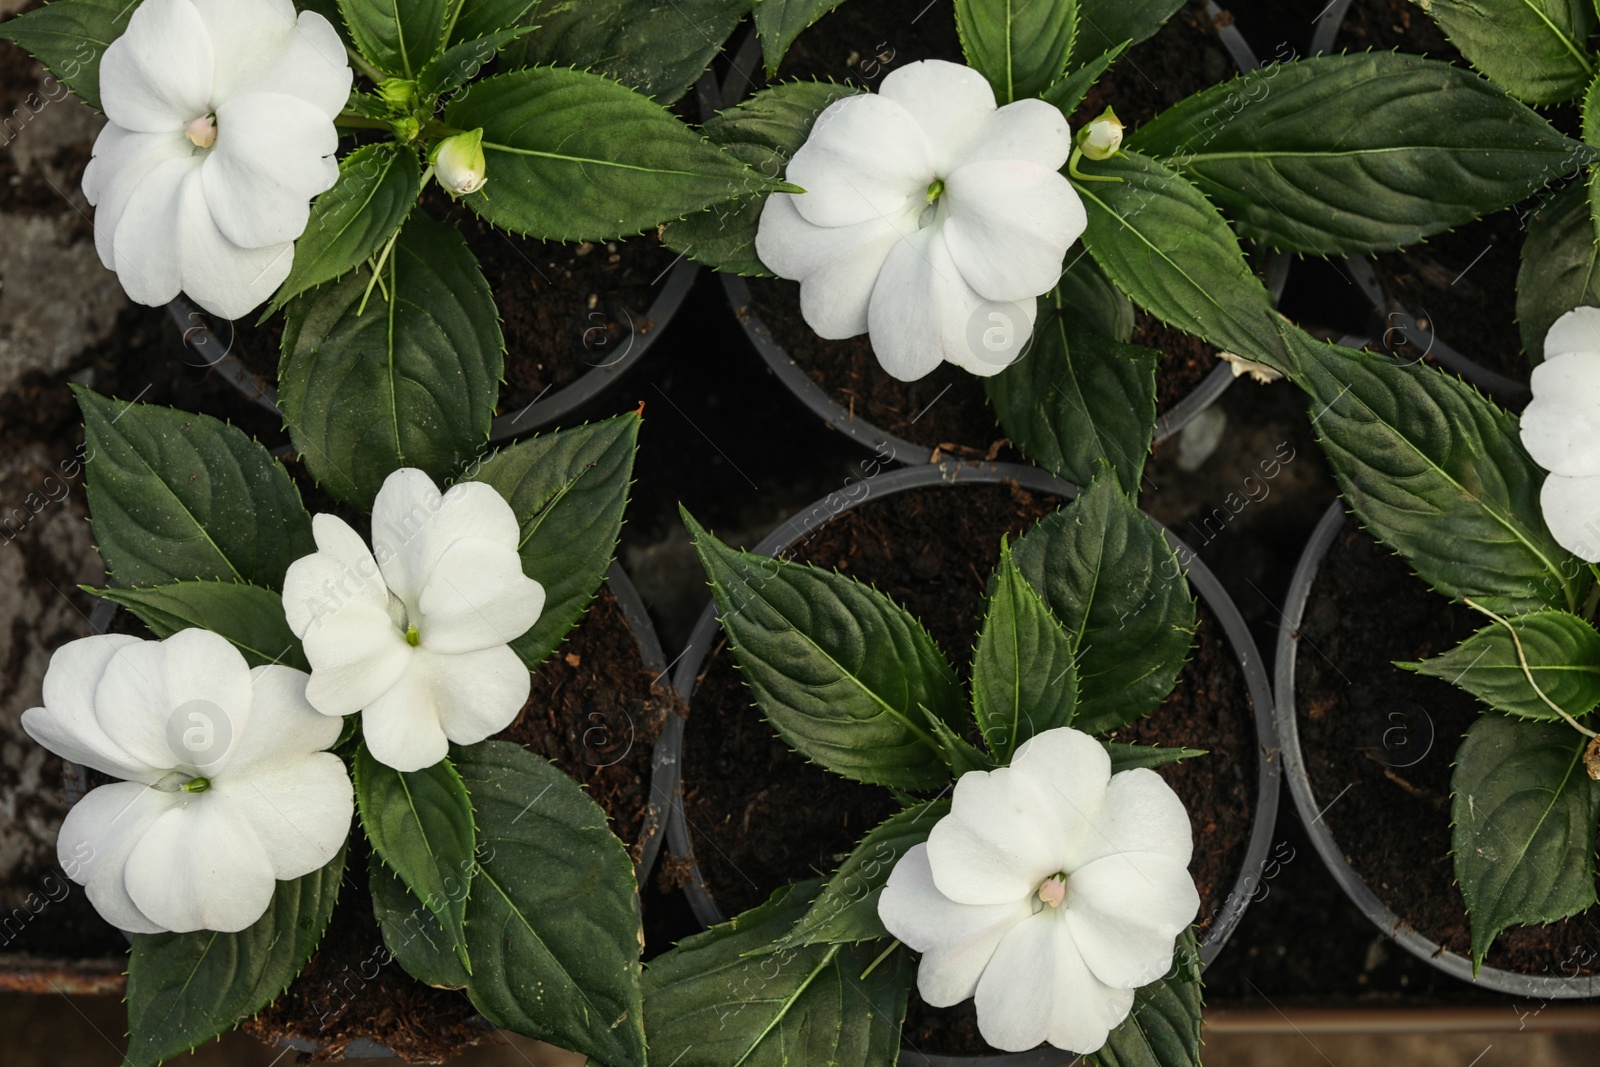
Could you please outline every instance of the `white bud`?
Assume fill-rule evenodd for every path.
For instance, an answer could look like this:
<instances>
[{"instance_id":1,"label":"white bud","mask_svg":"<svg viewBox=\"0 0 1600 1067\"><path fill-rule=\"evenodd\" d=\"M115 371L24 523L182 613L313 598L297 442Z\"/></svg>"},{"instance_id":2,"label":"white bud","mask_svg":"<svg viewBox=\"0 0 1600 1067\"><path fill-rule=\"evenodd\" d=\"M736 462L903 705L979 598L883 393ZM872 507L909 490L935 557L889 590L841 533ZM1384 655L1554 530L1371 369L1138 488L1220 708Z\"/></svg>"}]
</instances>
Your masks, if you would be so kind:
<instances>
[{"instance_id":1,"label":"white bud","mask_svg":"<svg viewBox=\"0 0 1600 1067\"><path fill-rule=\"evenodd\" d=\"M439 185L453 196L469 195L482 189L486 181L486 162L481 142L483 132L481 128L451 136L440 142L433 151L431 158Z\"/></svg>"},{"instance_id":2,"label":"white bud","mask_svg":"<svg viewBox=\"0 0 1600 1067\"><path fill-rule=\"evenodd\" d=\"M1092 160L1103 160L1111 157L1119 151L1123 138L1124 126L1109 106L1102 114L1090 122L1079 134L1078 143L1083 155Z\"/></svg>"}]
</instances>

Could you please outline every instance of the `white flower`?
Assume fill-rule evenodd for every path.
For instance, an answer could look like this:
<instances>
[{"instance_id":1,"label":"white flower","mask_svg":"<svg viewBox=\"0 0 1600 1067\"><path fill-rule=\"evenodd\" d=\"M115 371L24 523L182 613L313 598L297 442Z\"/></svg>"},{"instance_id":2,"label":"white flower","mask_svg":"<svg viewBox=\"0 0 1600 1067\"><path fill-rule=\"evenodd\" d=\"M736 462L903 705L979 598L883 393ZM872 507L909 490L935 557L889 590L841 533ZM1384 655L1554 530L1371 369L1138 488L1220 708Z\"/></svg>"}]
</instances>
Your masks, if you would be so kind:
<instances>
[{"instance_id":1,"label":"white flower","mask_svg":"<svg viewBox=\"0 0 1600 1067\"><path fill-rule=\"evenodd\" d=\"M1060 1049L1094 1053L1129 1012L1136 988L1162 978L1171 967L1177 935L1193 921L1200 902L1187 868L1192 848L1189 820L1181 801L1154 771L1140 768L1112 775L1105 748L1083 732L1060 727L1039 734L1020 747L1010 767L962 775L954 790L951 812L934 827L926 844L911 848L892 871L879 903L879 914L891 934L922 953L917 988L928 1004L943 1008L975 995L979 1030L986 1042L1004 1051L1023 1051L1046 1041Z\"/></svg>"},{"instance_id":2,"label":"white flower","mask_svg":"<svg viewBox=\"0 0 1600 1067\"><path fill-rule=\"evenodd\" d=\"M290 564L282 592L287 619L313 668L306 698L325 715L340 716L362 711L363 739L375 759L405 773L430 766L446 756L450 742L465 745L482 740L510 725L530 694L529 670L508 645L536 622L544 604L543 585L524 575L519 555L520 527L510 505L488 484L464 481L442 494L423 471L407 468L390 474L375 498L372 519L374 554L344 520L324 513L313 517L313 532L319 551Z\"/></svg>"},{"instance_id":3,"label":"white flower","mask_svg":"<svg viewBox=\"0 0 1600 1067\"><path fill-rule=\"evenodd\" d=\"M1536 463L1550 472L1541 488L1540 503L1546 523L1560 545L1590 563L1600 561L1600 307L1579 307L1558 318L1545 337L1544 361L1532 370L1531 384L1533 398L1521 416L1521 441Z\"/></svg>"},{"instance_id":4,"label":"white flower","mask_svg":"<svg viewBox=\"0 0 1600 1067\"><path fill-rule=\"evenodd\" d=\"M276 880L296 878L326 866L347 839L353 812L352 785L341 759L325 750L337 742L341 724L318 714L305 700L306 673L279 664L249 668L235 646L211 631L188 628L158 643L116 634L71 641L53 655L43 683L44 706L24 711L21 724L34 739L59 756L124 780L95 788L67 813L58 838L58 859L104 919L131 933L243 930L260 918L270 904Z\"/></svg>"},{"instance_id":5,"label":"white flower","mask_svg":"<svg viewBox=\"0 0 1600 1067\"><path fill-rule=\"evenodd\" d=\"M759 258L777 275L801 282L801 309L808 324L823 338L846 338L867 331L884 370L901 381L922 378L946 359L978 375L994 375L1015 359L1031 334L1037 298L1057 284L1066 251L1087 224L1084 209L1069 181L1058 172L1071 153L1071 133L1060 110L1038 98L1018 101L997 109L989 83L970 67L929 59L907 65L885 77L878 93L847 96L825 109L787 166L786 179L808 191L801 195L771 194L763 208L755 244Z\"/></svg>"},{"instance_id":6,"label":"white flower","mask_svg":"<svg viewBox=\"0 0 1600 1067\"><path fill-rule=\"evenodd\" d=\"M293 258L293 242L307 227L309 198L331 187L338 176L334 119L348 99L352 77L342 44L328 20L310 11L297 16L290 0L143 0L124 33L106 49L100 68L101 98L107 119L83 178L84 195L96 206L95 242L103 264L116 271L129 297L142 304L161 305L183 290L206 310L233 319L264 301L287 277Z\"/></svg>"},{"instance_id":7,"label":"white flower","mask_svg":"<svg viewBox=\"0 0 1600 1067\"><path fill-rule=\"evenodd\" d=\"M452 197L469 195L482 189L486 182L486 160L482 145L483 130L479 128L446 138L436 146L431 156L439 183Z\"/></svg>"}]
</instances>

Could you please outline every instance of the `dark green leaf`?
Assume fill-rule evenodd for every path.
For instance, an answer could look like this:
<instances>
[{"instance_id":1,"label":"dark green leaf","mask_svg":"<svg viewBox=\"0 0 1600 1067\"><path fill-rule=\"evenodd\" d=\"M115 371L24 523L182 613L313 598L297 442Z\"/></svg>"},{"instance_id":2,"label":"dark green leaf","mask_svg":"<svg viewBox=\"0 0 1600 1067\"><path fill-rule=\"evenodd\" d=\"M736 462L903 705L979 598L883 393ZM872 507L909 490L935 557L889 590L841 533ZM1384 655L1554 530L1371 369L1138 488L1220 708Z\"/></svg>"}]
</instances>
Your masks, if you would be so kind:
<instances>
[{"instance_id":1,"label":"dark green leaf","mask_svg":"<svg viewBox=\"0 0 1600 1067\"><path fill-rule=\"evenodd\" d=\"M1193 95L1139 129L1128 141L1138 151L1164 159L1230 215L1242 235L1282 249L1323 255L1394 250L1514 203L1586 162L1595 153L1558 132L1544 119L1477 75L1454 65L1404 53L1364 52L1278 64Z\"/></svg>"},{"instance_id":2,"label":"dark green leaf","mask_svg":"<svg viewBox=\"0 0 1600 1067\"><path fill-rule=\"evenodd\" d=\"M884 1065L896 1063L901 1039L900 1030L915 969L910 952L899 947L863 978L885 946L877 941L858 945L808 945L756 956L784 934L805 909L818 885L814 880L778 891L769 902L679 944L677 948L653 960L645 975L646 1015L652 1063L682 1067L774 1067Z\"/></svg>"},{"instance_id":3,"label":"dark green leaf","mask_svg":"<svg viewBox=\"0 0 1600 1067\"><path fill-rule=\"evenodd\" d=\"M102 598L127 607L161 639L188 627L214 631L236 645L251 667L279 662L300 670L309 670L300 642L288 627L279 592L242 582L206 580L142 587L111 587L92 591Z\"/></svg>"},{"instance_id":4,"label":"dark green leaf","mask_svg":"<svg viewBox=\"0 0 1600 1067\"><path fill-rule=\"evenodd\" d=\"M1494 622L1445 653L1421 662L1399 664L1427 675L1443 679L1471 693L1493 709L1521 718L1560 721L1560 714L1539 697L1539 692L1574 718L1582 717L1600 704L1600 635L1590 623L1568 612L1547 610L1514 616L1504 622Z\"/></svg>"},{"instance_id":5,"label":"dark green leaf","mask_svg":"<svg viewBox=\"0 0 1600 1067\"><path fill-rule=\"evenodd\" d=\"M1143 515L1109 473L1102 473L1069 506L1041 520L1017 542L1013 553L1017 566L1075 640L1079 700L1073 727L1092 734L1102 734L1136 719L1158 706L1170 694L1188 653L1196 625L1195 607L1182 574L1182 564L1153 522Z\"/></svg>"},{"instance_id":6,"label":"dark green leaf","mask_svg":"<svg viewBox=\"0 0 1600 1067\"><path fill-rule=\"evenodd\" d=\"M298 879L278 882L267 912L254 924L237 933L202 931L179 934L135 934L130 954L127 989L130 1038L125 1067L153 1067L223 1033L275 1000L305 966L328 924L339 890L346 855L342 849L328 865Z\"/></svg>"},{"instance_id":7,"label":"dark green leaf","mask_svg":"<svg viewBox=\"0 0 1600 1067\"><path fill-rule=\"evenodd\" d=\"M540 617L533 627L511 644L531 669L537 666L561 643L599 587L612 560L621 527L636 451L640 417L630 414L602 422L532 437L500 450L472 469L468 478L492 485L511 505L521 527L520 551L524 572L544 586L546 601Z\"/></svg>"},{"instance_id":8,"label":"dark green leaf","mask_svg":"<svg viewBox=\"0 0 1600 1067\"><path fill-rule=\"evenodd\" d=\"M987 771L995 768L996 763L987 753L979 749L958 734L942 719L925 708L921 708L924 722L940 748L941 757L950 771L952 777L958 779L963 775L972 771Z\"/></svg>"},{"instance_id":9,"label":"dark green leaf","mask_svg":"<svg viewBox=\"0 0 1600 1067\"><path fill-rule=\"evenodd\" d=\"M460 0L454 25L447 34L447 40L452 45L488 37L503 29L531 25L530 12L535 0Z\"/></svg>"},{"instance_id":10,"label":"dark green leaf","mask_svg":"<svg viewBox=\"0 0 1600 1067\"><path fill-rule=\"evenodd\" d=\"M434 915L423 904L375 854L369 853L369 886L373 897L374 913L379 924L385 947L409 974L427 984L442 988L465 988L469 979L450 937Z\"/></svg>"},{"instance_id":11,"label":"dark green leaf","mask_svg":"<svg viewBox=\"0 0 1600 1067\"><path fill-rule=\"evenodd\" d=\"M639 958L643 939L632 862L623 844L608 830L606 813L573 781L546 760L512 743L488 741L457 751L454 758L477 813L480 853L466 912L468 951L474 967L468 987L474 1005L495 1025L581 1053L608 1067L643 1067L645 1056Z\"/></svg>"},{"instance_id":12,"label":"dark green leaf","mask_svg":"<svg viewBox=\"0 0 1600 1067\"><path fill-rule=\"evenodd\" d=\"M460 233L417 212L405 224L379 273L383 286L367 290L373 278L369 267L350 272L333 284L295 298L287 308L279 400L295 446L320 484L336 497L366 508L389 473L401 467L417 467L437 477L457 467L487 441L502 370L504 345L495 304L486 281Z\"/></svg>"},{"instance_id":13,"label":"dark green leaf","mask_svg":"<svg viewBox=\"0 0 1600 1067\"><path fill-rule=\"evenodd\" d=\"M419 75L419 92L426 98L432 98L454 90L474 77L492 59L513 42L535 30L530 26L512 26L481 37L468 39L455 44L426 64Z\"/></svg>"},{"instance_id":14,"label":"dark green leaf","mask_svg":"<svg viewBox=\"0 0 1600 1067\"><path fill-rule=\"evenodd\" d=\"M1297 368L1292 377L1310 396L1311 417L1344 497L1374 536L1402 555L1429 585L1448 596L1492 599L1503 610L1525 611L1543 607L1576 608L1572 579L1580 570L1544 527L1538 499L1544 475L1521 447L1516 420L1460 380L1430 366L1403 364L1389 357L1320 342L1291 327L1284 334Z\"/></svg>"},{"instance_id":15,"label":"dark green leaf","mask_svg":"<svg viewBox=\"0 0 1600 1067\"><path fill-rule=\"evenodd\" d=\"M729 154L703 140L670 113L646 97L600 75L563 68L537 68L498 75L469 85L447 108L443 120L458 129L482 128L488 179L485 189L464 199L473 210L495 226L547 240L598 240L636 233L742 194L776 187Z\"/></svg>"},{"instance_id":16,"label":"dark green leaf","mask_svg":"<svg viewBox=\"0 0 1600 1067\"><path fill-rule=\"evenodd\" d=\"M1198 946L1193 930L1179 934L1172 973L1137 990L1133 1008L1128 1017L1112 1031L1105 1045L1097 1052L1085 1057L1085 1061L1098 1067L1199 1067L1203 1010L1203 989Z\"/></svg>"},{"instance_id":17,"label":"dark green leaf","mask_svg":"<svg viewBox=\"0 0 1600 1067\"><path fill-rule=\"evenodd\" d=\"M833 102L860 91L853 86L802 81L787 83L758 92L735 108L724 110L705 124L702 131L708 139L767 178L781 178L794 151L804 143L817 116ZM768 194L753 193L717 204L666 227L662 238L669 247L724 272L752 276L772 276L756 255L754 245L759 219Z\"/></svg>"},{"instance_id":18,"label":"dark green leaf","mask_svg":"<svg viewBox=\"0 0 1600 1067\"><path fill-rule=\"evenodd\" d=\"M938 789L950 779L938 741L924 725L923 708L955 727L962 728L966 704L956 672L921 623L882 593L835 572L731 549L699 526L685 510L683 516L712 587L721 622L758 707L784 740L804 756L845 777L906 790Z\"/></svg>"},{"instance_id":19,"label":"dark green leaf","mask_svg":"<svg viewBox=\"0 0 1600 1067\"><path fill-rule=\"evenodd\" d=\"M1570 100L1584 91L1595 71L1593 59L1587 51L1587 40L1595 26L1595 10L1586 0L1431 0L1423 5L1454 44L1480 71L1523 101L1536 105Z\"/></svg>"},{"instance_id":20,"label":"dark green leaf","mask_svg":"<svg viewBox=\"0 0 1600 1067\"><path fill-rule=\"evenodd\" d=\"M288 474L262 446L234 427L204 415L120 401L75 386L74 392L84 417L88 500L94 537L101 556L113 577L123 585L148 586L190 580L244 581L279 590L288 564L315 551L309 517Z\"/></svg>"},{"instance_id":21,"label":"dark green leaf","mask_svg":"<svg viewBox=\"0 0 1600 1067\"><path fill-rule=\"evenodd\" d=\"M1455 874L1471 918L1473 968L1480 966L1496 935L1511 925L1548 923L1577 913L1596 903L1595 872L1595 839L1600 820L1600 783L1588 778L1582 761L1587 739L1563 723L1537 723L1489 715L1475 721L1457 752L1452 782L1452 846Z\"/></svg>"},{"instance_id":22,"label":"dark green leaf","mask_svg":"<svg viewBox=\"0 0 1600 1067\"><path fill-rule=\"evenodd\" d=\"M339 8L352 38L361 54L377 68L387 73L409 79L414 79L426 62L440 52L443 46L447 23L458 0L339 0Z\"/></svg>"},{"instance_id":23,"label":"dark green leaf","mask_svg":"<svg viewBox=\"0 0 1600 1067\"><path fill-rule=\"evenodd\" d=\"M137 4L128 0L53 0L43 6L15 17L0 25L0 39L9 39L33 55L81 99L96 109L101 109L99 90L99 69L102 56L110 43L122 35Z\"/></svg>"},{"instance_id":24,"label":"dark green leaf","mask_svg":"<svg viewBox=\"0 0 1600 1067\"><path fill-rule=\"evenodd\" d=\"M754 0L753 10L756 32L761 45L766 72L769 77L774 75L783 57L799 34L828 12L840 5L844 0Z\"/></svg>"},{"instance_id":25,"label":"dark green leaf","mask_svg":"<svg viewBox=\"0 0 1600 1067\"><path fill-rule=\"evenodd\" d=\"M1136 44L1154 35L1168 19L1184 5L1184 0L1078 0L1078 19L1079 27L1067 69L1075 71L1093 62L1096 58L1124 41Z\"/></svg>"},{"instance_id":26,"label":"dark green leaf","mask_svg":"<svg viewBox=\"0 0 1600 1067\"><path fill-rule=\"evenodd\" d=\"M1102 741L1111 758L1112 773L1141 768L1154 768L1167 765L1206 754L1205 750L1182 748L1168 748L1116 742Z\"/></svg>"},{"instance_id":27,"label":"dark green leaf","mask_svg":"<svg viewBox=\"0 0 1600 1067\"><path fill-rule=\"evenodd\" d=\"M335 185L312 202L309 225L296 243L294 261L289 275L276 294L262 318L285 305L292 297L340 276L379 253L409 215L421 190L421 171L414 151L389 142L360 147L341 160L339 179Z\"/></svg>"},{"instance_id":28,"label":"dark green leaf","mask_svg":"<svg viewBox=\"0 0 1600 1067\"><path fill-rule=\"evenodd\" d=\"M1600 75L1597 75L1584 97L1581 116L1582 136L1583 142L1591 148L1600 149ZM1600 241L1600 166L1591 166L1586 181L1592 226L1596 241ZM1600 11L1599 3L1596 11Z\"/></svg>"},{"instance_id":29,"label":"dark green leaf","mask_svg":"<svg viewBox=\"0 0 1600 1067\"><path fill-rule=\"evenodd\" d=\"M1554 194L1528 221L1517 280L1517 315L1524 349L1530 362L1536 365L1544 359L1544 339L1556 319L1577 306L1600 306L1600 252L1591 218L1590 194L1583 185L1573 184Z\"/></svg>"},{"instance_id":30,"label":"dark green leaf","mask_svg":"<svg viewBox=\"0 0 1600 1067\"><path fill-rule=\"evenodd\" d=\"M405 773L394 770L373 758L363 743L357 750L352 769L360 823L375 852L437 919L462 965L470 971L464 924L468 891L473 871L476 840L472 805L463 782L448 758L420 771Z\"/></svg>"},{"instance_id":31,"label":"dark green leaf","mask_svg":"<svg viewBox=\"0 0 1600 1067\"><path fill-rule=\"evenodd\" d=\"M1040 95L1063 74L1076 35L1078 19L1077 0L955 0L957 27L968 64L988 78L999 105Z\"/></svg>"},{"instance_id":32,"label":"dark green leaf","mask_svg":"<svg viewBox=\"0 0 1600 1067\"><path fill-rule=\"evenodd\" d=\"M1132 41L1125 41L1093 58L1067 76L1061 79L1044 91L1043 98L1069 116L1078 108L1089 90L1113 63L1119 59L1131 45Z\"/></svg>"}]
</instances>

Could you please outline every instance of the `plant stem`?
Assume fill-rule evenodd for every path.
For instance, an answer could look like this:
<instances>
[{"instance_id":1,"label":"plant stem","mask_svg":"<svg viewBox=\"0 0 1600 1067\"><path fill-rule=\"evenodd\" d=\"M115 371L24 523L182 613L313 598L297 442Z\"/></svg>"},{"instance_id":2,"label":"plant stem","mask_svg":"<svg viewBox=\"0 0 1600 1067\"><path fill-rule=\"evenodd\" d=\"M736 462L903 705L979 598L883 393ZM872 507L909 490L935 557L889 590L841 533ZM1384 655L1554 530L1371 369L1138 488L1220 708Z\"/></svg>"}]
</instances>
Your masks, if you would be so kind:
<instances>
[{"instance_id":1,"label":"plant stem","mask_svg":"<svg viewBox=\"0 0 1600 1067\"><path fill-rule=\"evenodd\" d=\"M343 111L334 120L336 125L347 128L356 129L391 130L391 123L386 119L373 118L366 116L360 115L352 111Z\"/></svg>"},{"instance_id":2,"label":"plant stem","mask_svg":"<svg viewBox=\"0 0 1600 1067\"><path fill-rule=\"evenodd\" d=\"M353 66L375 84L381 83L387 79L386 75L379 71L369 63L352 47L346 46L347 53Z\"/></svg>"},{"instance_id":3,"label":"plant stem","mask_svg":"<svg viewBox=\"0 0 1600 1067\"><path fill-rule=\"evenodd\" d=\"M1510 621L1468 598L1463 598L1464 603L1505 627L1510 635L1522 670L1527 682L1540 699L1580 734L1592 739L1600 735L1578 723L1575 718L1549 698L1534 680L1519 637Z\"/></svg>"},{"instance_id":4,"label":"plant stem","mask_svg":"<svg viewBox=\"0 0 1600 1067\"><path fill-rule=\"evenodd\" d=\"M895 940L872 962L860 976L860 980L864 980L893 952L902 944L899 940Z\"/></svg>"}]
</instances>

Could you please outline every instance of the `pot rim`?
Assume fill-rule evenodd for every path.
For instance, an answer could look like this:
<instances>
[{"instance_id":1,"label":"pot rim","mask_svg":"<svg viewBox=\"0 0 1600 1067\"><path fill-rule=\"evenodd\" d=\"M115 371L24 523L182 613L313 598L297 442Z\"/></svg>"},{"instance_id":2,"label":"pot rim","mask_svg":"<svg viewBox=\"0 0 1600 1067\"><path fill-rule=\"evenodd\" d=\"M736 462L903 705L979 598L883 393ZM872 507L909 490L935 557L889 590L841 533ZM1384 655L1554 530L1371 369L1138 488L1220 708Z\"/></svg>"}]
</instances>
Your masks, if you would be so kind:
<instances>
[{"instance_id":1,"label":"pot rim","mask_svg":"<svg viewBox=\"0 0 1600 1067\"><path fill-rule=\"evenodd\" d=\"M1172 548L1190 554L1185 570L1190 584L1218 620L1243 673L1250 696L1259 759L1252 826L1239 874L1200 946L1203 966L1219 955L1253 897L1271 845L1278 808L1280 772L1272 689L1266 667L1245 622L1220 582L1183 541L1154 519L1147 519L1158 527ZM1023 488L1072 500L1079 488L1037 468L1010 464L986 463L907 466L886 471L864 481L867 491L852 499L837 491L783 522L751 550L764 555L779 555L820 523L810 521L820 512L827 513L821 524L877 496L942 485L993 485L1012 480ZM728 920L704 884L683 810L681 759L686 719L672 714L657 744L657 765L671 767L671 807L667 830L667 849L686 866L688 880L682 886L697 920L707 927ZM1029 1052L988 1056L940 1056L903 1048L900 1062L910 1067L1048 1067L1075 1062L1075 1055L1045 1046ZM689 708L698 677L720 630L713 602L704 609L677 663L672 680L685 708Z\"/></svg>"},{"instance_id":2,"label":"pot rim","mask_svg":"<svg viewBox=\"0 0 1600 1067\"><path fill-rule=\"evenodd\" d=\"M1277 728L1288 786L1298 815L1322 861L1345 894L1380 931L1416 957L1447 974L1475 986L1509 994L1536 998L1567 999L1600 995L1600 974L1569 977L1530 975L1484 965L1474 980L1470 961L1419 933L1379 898L1348 862L1328 826L1321 821L1324 810L1316 800L1305 765L1298 729L1295 676L1299 631L1320 566L1335 538L1344 530L1348 521L1343 498L1331 503L1316 527L1299 560L1287 596L1275 656L1275 684Z\"/></svg>"}]
</instances>

